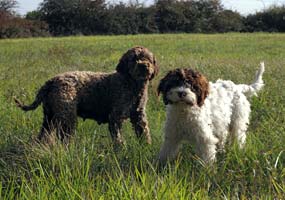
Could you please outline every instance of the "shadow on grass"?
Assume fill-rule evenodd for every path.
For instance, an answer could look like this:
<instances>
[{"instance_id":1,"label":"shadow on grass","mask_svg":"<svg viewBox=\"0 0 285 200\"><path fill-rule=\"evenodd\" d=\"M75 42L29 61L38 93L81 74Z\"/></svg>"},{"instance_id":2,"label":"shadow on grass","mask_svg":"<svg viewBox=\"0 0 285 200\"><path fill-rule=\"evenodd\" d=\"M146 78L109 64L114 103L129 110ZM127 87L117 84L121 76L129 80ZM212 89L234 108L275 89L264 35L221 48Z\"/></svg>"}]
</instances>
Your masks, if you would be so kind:
<instances>
[{"instance_id":1,"label":"shadow on grass","mask_svg":"<svg viewBox=\"0 0 285 200\"><path fill-rule=\"evenodd\" d=\"M29 168L29 164L27 159L27 155L26 153L27 149L25 145L20 141L17 140L4 146L0 148L0 172L1 188L2 192L1 196L10 196L12 192L15 198L19 193L19 187L22 183L22 177Z\"/></svg>"}]
</instances>

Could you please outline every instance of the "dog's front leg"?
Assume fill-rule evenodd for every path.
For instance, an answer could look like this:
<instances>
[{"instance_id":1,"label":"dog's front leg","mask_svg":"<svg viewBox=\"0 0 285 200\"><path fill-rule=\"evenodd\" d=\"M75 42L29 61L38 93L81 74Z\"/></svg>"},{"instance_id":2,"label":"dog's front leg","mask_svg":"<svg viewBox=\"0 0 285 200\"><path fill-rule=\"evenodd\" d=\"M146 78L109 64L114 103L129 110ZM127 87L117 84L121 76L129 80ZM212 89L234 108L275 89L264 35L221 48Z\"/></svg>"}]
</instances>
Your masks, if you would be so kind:
<instances>
[{"instance_id":1,"label":"dog's front leg","mask_svg":"<svg viewBox=\"0 0 285 200\"><path fill-rule=\"evenodd\" d=\"M117 115L111 114L109 117L109 129L112 139L115 144L122 144L123 142L123 140L121 134L122 120L119 120L121 119L115 116Z\"/></svg>"},{"instance_id":2,"label":"dog's front leg","mask_svg":"<svg viewBox=\"0 0 285 200\"><path fill-rule=\"evenodd\" d=\"M163 166L164 165L169 161L173 161L176 157L179 151L179 147L180 147L183 136L181 135L182 131L177 125L177 121L172 118L170 118L169 115L166 121L164 129L165 131L164 140L162 146L161 145L159 156L158 155L159 164Z\"/></svg>"},{"instance_id":3,"label":"dog's front leg","mask_svg":"<svg viewBox=\"0 0 285 200\"><path fill-rule=\"evenodd\" d=\"M159 164L163 166L169 161L173 161L176 157L179 151L180 142L181 141L176 138L165 137L164 142L161 147L160 152L158 157L159 163Z\"/></svg>"},{"instance_id":4,"label":"dog's front leg","mask_svg":"<svg viewBox=\"0 0 285 200\"><path fill-rule=\"evenodd\" d=\"M130 115L130 119L133 127L138 138L140 138L145 137L147 143L150 144L151 144L151 137L146 114L145 109L147 101L147 92L144 92L142 95L132 107Z\"/></svg>"},{"instance_id":5,"label":"dog's front leg","mask_svg":"<svg viewBox=\"0 0 285 200\"><path fill-rule=\"evenodd\" d=\"M195 147L197 155L201 158L204 162L209 164L214 162L216 158L216 152L217 152L216 148L218 141L218 140L213 134L211 130L211 129L203 127L196 127L198 128L195 130L196 134L195 133L196 137L195 138L196 142Z\"/></svg>"},{"instance_id":6,"label":"dog's front leg","mask_svg":"<svg viewBox=\"0 0 285 200\"><path fill-rule=\"evenodd\" d=\"M138 138L142 139L144 137L146 138L146 142L149 144L151 144L151 140L150 131L148 126L148 122L146 116L146 114L144 110L136 110L131 112L131 122L136 134Z\"/></svg>"}]
</instances>

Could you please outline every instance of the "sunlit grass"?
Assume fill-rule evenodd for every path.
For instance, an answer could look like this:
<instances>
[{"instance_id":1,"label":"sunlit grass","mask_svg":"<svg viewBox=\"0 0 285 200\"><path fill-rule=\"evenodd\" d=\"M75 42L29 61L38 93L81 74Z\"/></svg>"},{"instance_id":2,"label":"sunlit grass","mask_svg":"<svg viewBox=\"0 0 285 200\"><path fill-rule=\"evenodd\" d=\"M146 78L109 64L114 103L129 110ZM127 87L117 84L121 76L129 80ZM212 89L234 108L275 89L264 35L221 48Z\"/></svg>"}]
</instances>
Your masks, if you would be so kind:
<instances>
[{"instance_id":1,"label":"sunlit grass","mask_svg":"<svg viewBox=\"0 0 285 200\"><path fill-rule=\"evenodd\" d=\"M285 69L285 34L259 34L222 34L212 35L186 34L82 37L6 40L0 40L0 199L235 199L283 199L285 195L285 95L284 85ZM149 48L156 56L160 66L160 74L152 83L149 89L150 95L146 110L154 143L150 146L138 143L128 121L122 128L127 144L118 152L114 152L107 125L100 125L90 120L79 120L76 135L67 147L59 143L51 147L40 146L32 141L39 131L42 118L42 111L40 107L36 111L25 113L16 108L13 102L13 96L17 96L26 103L31 102L35 96L36 90L49 78L60 72L75 70L113 71L120 57L126 50L136 45L142 45ZM170 69L181 67L191 67L202 72L211 80L219 78L232 80L237 83L251 83L260 61L265 61L266 68L264 78L266 86L259 96L252 98L252 115L245 149L239 150L236 145L227 148L226 153L220 153L218 160L212 167L204 166L194 154L189 145L185 144L176 162L163 169L158 169L154 163L162 140L165 111L161 100L155 93L160 78Z\"/></svg>"}]
</instances>

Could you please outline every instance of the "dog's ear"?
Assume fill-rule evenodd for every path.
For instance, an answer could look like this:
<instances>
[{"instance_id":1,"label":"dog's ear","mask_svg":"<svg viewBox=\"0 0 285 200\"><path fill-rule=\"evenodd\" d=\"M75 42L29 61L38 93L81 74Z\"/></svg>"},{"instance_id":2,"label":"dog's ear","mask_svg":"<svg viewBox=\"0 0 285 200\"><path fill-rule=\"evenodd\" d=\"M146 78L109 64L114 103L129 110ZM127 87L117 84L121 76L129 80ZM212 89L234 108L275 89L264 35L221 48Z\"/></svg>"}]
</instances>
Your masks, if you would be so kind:
<instances>
[{"instance_id":1,"label":"dog's ear","mask_svg":"<svg viewBox=\"0 0 285 200\"><path fill-rule=\"evenodd\" d=\"M169 104L170 102L167 98L167 94L166 96L167 90L167 86L169 81L171 81L171 79L174 73L173 69L172 71L169 71L165 77L161 79L157 89L157 95L159 96L161 92L163 95L163 101L165 105Z\"/></svg>"},{"instance_id":2,"label":"dog's ear","mask_svg":"<svg viewBox=\"0 0 285 200\"><path fill-rule=\"evenodd\" d=\"M163 95L166 91L166 84L169 78L171 72L168 72L168 73L165 77L161 79L158 86L157 91L158 96L161 94L159 93L163 93Z\"/></svg>"},{"instance_id":3,"label":"dog's ear","mask_svg":"<svg viewBox=\"0 0 285 200\"><path fill-rule=\"evenodd\" d=\"M157 89L157 95L159 96L161 92L162 94L164 92L165 84L165 79L163 79L165 78L161 79Z\"/></svg>"},{"instance_id":4,"label":"dog's ear","mask_svg":"<svg viewBox=\"0 0 285 200\"><path fill-rule=\"evenodd\" d=\"M209 93L209 84L207 78L203 75L198 72L191 71L193 80L192 84L193 88L194 89L197 96L197 103L200 108L204 103L205 100Z\"/></svg>"},{"instance_id":5,"label":"dog's ear","mask_svg":"<svg viewBox=\"0 0 285 200\"><path fill-rule=\"evenodd\" d=\"M161 91L161 93L166 93L167 87L167 83L173 82L177 82L178 79L182 77L183 77L183 75L184 71L178 68L173 70L172 70L167 73L164 78L161 79L157 90L158 95L159 95Z\"/></svg>"},{"instance_id":6,"label":"dog's ear","mask_svg":"<svg viewBox=\"0 0 285 200\"><path fill-rule=\"evenodd\" d=\"M130 69L135 66L136 63L142 50L144 47L137 46L130 49L125 53L123 55L120 59L118 64L116 68L116 71L122 74L128 74Z\"/></svg>"},{"instance_id":7,"label":"dog's ear","mask_svg":"<svg viewBox=\"0 0 285 200\"><path fill-rule=\"evenodd\" d=\"M129 69L128 68L128 64L129 54L130 52L129 51L127 52L121 57L117 66L116 69L117 72L123 74L127 74Z\"/></svg>"}]
</instances>

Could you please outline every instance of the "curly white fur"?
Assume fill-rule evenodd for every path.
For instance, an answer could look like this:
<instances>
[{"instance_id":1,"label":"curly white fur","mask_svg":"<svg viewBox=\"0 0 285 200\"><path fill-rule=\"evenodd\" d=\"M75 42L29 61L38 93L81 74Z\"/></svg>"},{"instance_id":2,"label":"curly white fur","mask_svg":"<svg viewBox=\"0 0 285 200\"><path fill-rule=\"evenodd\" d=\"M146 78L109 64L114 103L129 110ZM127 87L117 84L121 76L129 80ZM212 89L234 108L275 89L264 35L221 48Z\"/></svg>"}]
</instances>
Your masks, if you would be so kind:
<instances>
[{"instance_id":1,"label":"curly white fur","mask_svg":"<svg viewBox=\"0 0 285 200\"><path fill-rule=\"evenodd\" d=\"M160 163L164 163L168 160L173 160L177 155L181 142L186 140L192 144L197 155L203 160L208 163L215 161L217 149L222 149L227 139L227 138L236 139L241 148L244 146L246 138L246 132L249 122L250 113L251 111L249 102L247 98L257 93L264 85L262 78L262 75L264 71L264 63L262 62L256 76L255 80L251 85L241 84L234 84L232 81L218 80L215 83L209 82L209 94L205 100L204 104L200 107L197 104L196 95L189 88L181 86L172 88L166 94L167 98L173 103L167 105L167 117L165 127L164 143L161 147L159 158Z\"/></svg>"}]
</instances>

